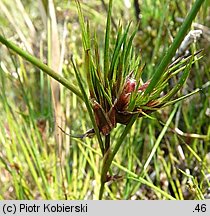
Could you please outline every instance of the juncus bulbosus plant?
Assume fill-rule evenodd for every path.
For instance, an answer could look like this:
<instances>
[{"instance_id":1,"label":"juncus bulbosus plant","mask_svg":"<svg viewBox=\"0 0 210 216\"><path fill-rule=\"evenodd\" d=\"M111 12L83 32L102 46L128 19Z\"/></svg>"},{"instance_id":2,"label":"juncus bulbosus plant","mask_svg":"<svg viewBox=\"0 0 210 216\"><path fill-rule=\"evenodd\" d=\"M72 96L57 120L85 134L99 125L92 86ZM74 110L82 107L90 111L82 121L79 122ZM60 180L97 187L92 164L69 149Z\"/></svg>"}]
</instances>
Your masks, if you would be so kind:
<instances>
[{"instance_id":1,"label":"juncus bulbosus plant","mask_svg":"<svg viewBox=\"0 0 210 216\"><path fill-rule=\"evenodd\" d=\"M79 71L73 59L72 62L81 91L83 94L88 111L94 126L90 133L96 133L104 159L102 168L101 181L101 186L99 198L101 199L103 194L105 182L109 181L110 177L107 173L114 158L122 142L135 120L139 117L147 116L153 112L174 103L199 91L199 89L187 95L175 99L174 97L184 84L190 72L191 65L194 63L194 54L181 58L170 64L172 58L183 39L192 20L187 20L183 25L165 57L156 70L155 74L150 80L142 81L142 74L145 66L141 61L140 53L133 48L133 40L136 34L137 29L130 33L131 23L124 28L119 24L115 38L111 37L111 24L112 0L109 1L109 7L105 34L105 38L103 58L103 62L101 62L100 53L96 35L92 39L88 21L85 22L79 1L76 1L82 33L82 38L85 55L84 63L85 65L86 82L89 90L87 93ZM127 125L120 138L113 148L110 138L111 131L116 127L117 123ZM180 72L178 82L169 89L169 80ZM197 10L201 2L197 1ZM194 10L193 14L195 17L196 13ZM112 39L112 46L110 42ZM105 137L103 142L103 136ZM89 130L86 135L90 132Z\"/></svg>"}]
</instances>

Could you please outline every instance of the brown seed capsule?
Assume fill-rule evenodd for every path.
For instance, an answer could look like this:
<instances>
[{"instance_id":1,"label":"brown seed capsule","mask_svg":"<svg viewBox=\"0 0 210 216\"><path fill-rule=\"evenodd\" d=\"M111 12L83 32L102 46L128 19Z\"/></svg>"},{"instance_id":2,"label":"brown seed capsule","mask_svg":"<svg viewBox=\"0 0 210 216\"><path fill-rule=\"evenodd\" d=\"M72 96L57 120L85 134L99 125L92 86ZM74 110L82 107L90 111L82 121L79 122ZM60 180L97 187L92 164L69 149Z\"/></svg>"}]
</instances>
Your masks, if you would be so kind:
<instances>
[{"instance_id":1,"label":"brown seed capsule","mask_svg":"<svg viewBox=\"0 0 210 216\"><path fill-rule=\"evenodd\" d=\"M116 102L115 106L117 110L122 111L126 110L127 107L130 101L130 96L132 91L133 92L135 90L136 86L136 80L131 78L127 78L123 88L122 92L117 100L117 102Z\"/></svg>"}]
</instances>

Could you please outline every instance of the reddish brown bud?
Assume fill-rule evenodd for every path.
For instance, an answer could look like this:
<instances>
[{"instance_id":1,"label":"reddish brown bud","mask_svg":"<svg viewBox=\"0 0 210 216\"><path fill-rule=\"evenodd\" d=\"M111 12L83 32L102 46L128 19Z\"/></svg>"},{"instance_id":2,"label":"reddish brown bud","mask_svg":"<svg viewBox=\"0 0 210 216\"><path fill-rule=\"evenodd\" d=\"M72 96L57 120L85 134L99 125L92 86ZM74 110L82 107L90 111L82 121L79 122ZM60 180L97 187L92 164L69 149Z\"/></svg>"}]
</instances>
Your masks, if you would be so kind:
<instances>
[{"instance_id":1,"label":"reddish brown bud","mask_svg":"<svg viewBox=\"0 0 210 216\"><path fill-rule=\"evenodd\" d=\"M113 127L113 126L110 120L107 115L104 111L100 104L95 101L93 101L93 109L96 121L96 123L99 129L103 134L104 135L105 135L109 134L111 130Z\"/></svg>"},{"instance_id":2,"label":"reddish brown bud","mask_svg":"<svg viewBox=\"0 0 210 216\"><path fill-rule=\"evenodd\" d=\"M130 93L134 91L136 87L136 80L131 78L127 78L126 81L123 91L125 94Z\"/></svg>"},{"instance_id":3,"label":"reddish brown bud","mask_svg":"<svg viewBox=\"0 0 210 216\"><path fill-rule=\"evenodd\" d=\"M124 86L124 87L121 94L117 100L116 105L115 103L115 108L116 106L117 110L122 111L126 110L127 107L129 103L130 99L131 92L133 92L135 90L136 86L136 80L135 80L131 78L127 78L125 83Z\"/></svg>"},{"instance_id":4,"label":"reddish brown bud","mask_svg":"<svg viewBox=\"0 0 210 216\"><path fill-rule=\"evenodd\" d=\"M115 127L117 123L125 124L126 126L130 120L134 113L135 112L139 112L139 116L144 116L140 113L142 112L136 108L134 108L134 110L129 112L127 109L130 102L131 93L134 92L137 87L137 84L135 79L128 77L127 77L124 84L121 94L120 93L119 98L115 99L114 103L108 112L105 112L101 105L94 100L92 100L93 108L94 113L97 125L100 131L104 135L105 135L109 134L111 130ZM151 81L148 81L142 85L138 88L138 92L141 92L145 91L148 86L150 82ZM152 101L147 104L147 106L155 105L155 101ZM144 112L146 113L150 113L151 111L149 110Z\"/></svg>"}]
</instances>

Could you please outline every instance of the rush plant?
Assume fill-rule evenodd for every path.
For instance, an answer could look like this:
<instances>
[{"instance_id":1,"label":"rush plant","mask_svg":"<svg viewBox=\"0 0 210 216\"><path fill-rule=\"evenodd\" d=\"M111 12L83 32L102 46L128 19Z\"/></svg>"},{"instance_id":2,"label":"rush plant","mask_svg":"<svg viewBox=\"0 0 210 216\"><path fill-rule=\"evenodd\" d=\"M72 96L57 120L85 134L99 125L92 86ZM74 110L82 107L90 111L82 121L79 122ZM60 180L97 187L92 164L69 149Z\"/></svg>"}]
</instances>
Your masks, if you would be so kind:
<instances>
[{"instance_id":1,"label":"rush plant","mask_svg":"<svg viewBox=\"0 0 210 216\"><path fill-rule=\"evenodd\" d=\"M141 61L141 57L140 53L136 52L132 43L138 28L134 29L130 34L131 22L124 28L120 23L117 29L116 38L111 37L111 32L112 0L109 1L104 47L103 61L101 61L99 48L99 44L96 34L93 38L91 35L89 21L85 22L79 1L76 2L82 34L82 38L84 53L84 68L86 76L84 81L72 56L72 63L82 95L94 127L90 132L96 133L103 157L103 162L101 176L101 186L99 199L102 199L104 188L104 184L114 177L108 175L111 164L123 141L126 135L137 118L150 115L153 112L179 101L199 91L199 89L187 95L174 99L174 97L184 84L190 72L190 69L195 60L193 55L187 57L170 64L174 54L184 38L191 23L203 1L197 1L182 26L169 50L155 71L154 75L150 80L143 81L142 74L145 68ZM110 134L118 123L126 126L115 146L110 138ZM168 88L169 80L180 72L179 80L172 88ZM84 91L87 83L89 92ZM114 178L118 178L115 174Z\"/></svg>"},{"instance_id":2,"label":"rush plant","mask_svg":"<svg viewBox=\"0 0 210 216\"><path fill-rule=\"evenodd\" d=\"M134 29L131 22L125 27L119 24L113 37L111 23L113 0L109 1L106 29L104 36L103 52L100 52L101 45L97 38L96 32L91 32L90 23L85 21L79 0L75 0L77 7L82 36L82 42L84 57L84 69L83 74L77 63L77 59L72 55L71 60L72 66L78 83L78 87L74 86L70 82L54 71L35 57L29 54L10 42L0 35L0 42L27 60L66 87L84 101L93 126L93 128L86 132L85 136L96 134L103 159L101 173L101 185L99 195L99 199L103 199L104 187L106 182L119 178L121 176L112 175L111 166L113 160L135 121L141 117L149 117L151 113L173 104L196 93L199 89L180 97L176 97L177 92L181 89L188 77L192 64L203 56L193 58L201 52L197 52L186 57L180 58L173 62L171 61L188 31L204 0L197 0L190 11L178 32L176 37L161 61L159 65L154 66L154 75L147 80L143 80L142 75L146 70L140 54L133 45L133 41L139 28ZM118 123L126 126L117 140L113 140L111 135ZM179 80L171 85L169 85L170 79L179 74ZM176 110L173 110L171 117L172 118ZM150 158L154 155L153 151Z\"/></svg>"}]
</instances>

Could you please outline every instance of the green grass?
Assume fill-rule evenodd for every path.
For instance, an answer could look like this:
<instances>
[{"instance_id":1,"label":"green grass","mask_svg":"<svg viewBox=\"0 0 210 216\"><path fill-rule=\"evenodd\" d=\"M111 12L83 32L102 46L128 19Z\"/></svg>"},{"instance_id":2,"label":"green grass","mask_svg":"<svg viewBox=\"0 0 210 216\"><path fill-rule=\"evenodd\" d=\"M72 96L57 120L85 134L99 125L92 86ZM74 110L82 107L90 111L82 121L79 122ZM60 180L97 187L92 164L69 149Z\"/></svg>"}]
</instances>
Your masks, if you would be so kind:
<instances>
[{"instance_id":1,"label":"green grass","mask_svg":"<svg viewBox=\"0 0 210 216\"><path fill-rule=\"evenodd\" d=\"M140 5L141 15L139 27L136 22L134 5L127 9L122 0L105 6L99 0L84 4L71 3L55 1L55 4L45 5L43 0L42 11L32 0L24 4L25 11L21 11L21 1L15 5L14 0L6 1L2 0L0 4L1 13L0 18L0 96L0 199L172 199L204 199L208 197L210 165L210 100L210 58L208 50L210 49L209 2L205 1L199 10L202 1L182 1L181 5L173 1L146 1ZM115 127L110 123L110 118L106 116L114 98L122 91L126 78L132 70L138 86L150 79L150 83L144 94L136 92L132 92L130 104L127 109L134 114L126 126L119 124ZM192 22L202 24L203 36L188 48L192 55L180 61L175 65L168 67L177 49L191 27L198 28ZM97 135L92 138L77 138L93 127ZM177 18L185 18L191 6L194 6L181 28ZM105 111L96 112L94 99ZM109 133L103 135L102 125L109 126ZM137 118L136 107L142 110L141 118ZM194 55L199 49L204 49L201 54ZM54 79L61 84L59 89ZM98 126L97 114L101 122Z\"/></svg>"}]
</instances>

